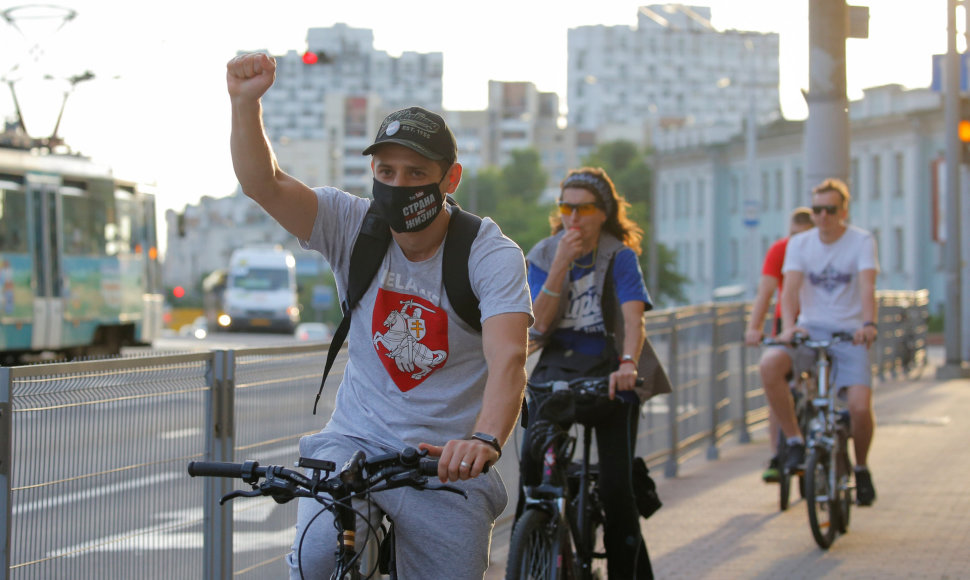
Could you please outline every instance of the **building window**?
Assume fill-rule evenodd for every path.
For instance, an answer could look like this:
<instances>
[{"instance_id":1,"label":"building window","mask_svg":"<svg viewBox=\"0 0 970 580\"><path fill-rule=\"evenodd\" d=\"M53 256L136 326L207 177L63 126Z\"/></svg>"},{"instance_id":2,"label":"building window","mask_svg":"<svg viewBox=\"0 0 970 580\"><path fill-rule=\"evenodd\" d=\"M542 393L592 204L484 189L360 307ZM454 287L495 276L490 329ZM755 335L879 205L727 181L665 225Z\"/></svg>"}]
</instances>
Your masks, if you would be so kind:
<instances>
[{"instance_id":1,"label":"building window","mask_svg":"<svg viewBox=\"0 0 970 580\"><path fill-rule=\"evenodd\" d=\"M732 238L730 241L730 253L729 258L730 272L730 276L733 280L738 276L739 268L739 248L737 239Z\"/></svg>"},{"instance_id":2,"label":"building window","mask_svg":"<svg viewBox=\"0 0 970 580\"><path fill-rule=\"evenodd\" d=\"M704 215L705 207L705 181L702 179L698 179L696 191L697 191L697 215L700 217Z\"/></svg>"},{"instance_id":3,"label":"building window","mask_svg":"<svg viewBox=\"0 0 970 580\"><path fill-rule=\"evenodd\" d=\"M894 197L899 198L903 197L903 192L905 180L904 161L906 161L902 152L897 152L894 157L894 181L892 185Z\"/></svg>"},{"instance_id":4,"label":"building window","mask_svg":"<svg viewBox=\"0 0 970 580\"><path fill-rule=\"evenodd\" d=\"M858 197L858 194L861 193L861 177L859 167L859 158L852 158L850 164L850 182L849 187L850 193L853 197Z\"/></svg>"},{"instance_id":5,"label":"building window","mask_svg":"<svg viewBox=\"0 0 970 580\"><path fill-rule=\"evenodd\" d=\"M731 215L737 214L738 210L740 184L739 183L739 179L737 175L732 175L731 180L731 185L729 195L729 211Z\"/></svg>"},{"instance_id":6,"label":"building window","mask_svg":"<svg viewBox=\"0 0 970 580\"><path fill-rule=\"evenodd\" d=\"M896 272L903 272L905 264L904 253L904 233L902 228L898 226L894 228L894 263Z\"/></svg>"},{"instance_id":7,"label":"building window","mask_svg":"<svg viewBox=\"0 0 970 580\"><path fill-rule=\"evenodd\" d=\"M777 169L775 175L775 210L780 211L784 208L784 204L783 173L781 169Z\"/></svg>"},{"instance_id":8,"label":"building window","mask_svg":"<svg viewBox=\"0 0 970 580\"><path fill-rule=\"evenodd\" d=\"M697 242L697 277L700 281L706 279L705 262L706 258L705 253L705 244L703 240Z\"/></svg>"},{"instance_id":9,"label":"building window","mask_svg":"<svg viewBox=\"0 0 970 580\"><path fill-rule=\"evenodd\" d=\"M803 182L803 173L801 168L796 168L794 172L793 194L794 204L795 207L800 206L807 205L806 199L808 197L804 189L805 186Z\"/></svg>"},{"instance_id":10,"label":"building window","mask_svg":"<svg viewBox=\"0 0 970 580\"><path fill-rule=\"evenodd\" d=\"M881 159L878 154L873 156L872 161L872 178L871 199L875 200L880 198L882 185L881 182Z\"/></svg>"},{"instance_id":11,"label":"building window","mask_svg":"<svg viewBox=\"0 0 970 580\"><path fill-rule=\"evenodd\" d=\"M761 174L761 205L762 211L766 211L770 206L770 177L768 171L763 171Z\"/></svg>"}]
</instances>

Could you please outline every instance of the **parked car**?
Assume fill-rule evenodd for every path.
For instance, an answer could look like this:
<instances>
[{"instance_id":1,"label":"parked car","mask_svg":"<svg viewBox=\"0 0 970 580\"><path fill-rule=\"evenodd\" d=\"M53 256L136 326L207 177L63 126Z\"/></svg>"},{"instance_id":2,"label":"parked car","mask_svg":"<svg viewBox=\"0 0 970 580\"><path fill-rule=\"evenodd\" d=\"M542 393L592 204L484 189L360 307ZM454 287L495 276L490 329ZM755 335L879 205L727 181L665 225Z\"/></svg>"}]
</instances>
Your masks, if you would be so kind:
<instances>
[{"instance_id":1,"label":"parked car","mask_svg":"<svg viewBox=\"0 0 970 580\"><path fill-rule=\"evenodd\" d=\"M326 323L314 322L305 322L299 324L294 331L295 338L300 341L325 342L329 342L332 336L332 332L330 328Z\"/></svg>"}]
</instances>

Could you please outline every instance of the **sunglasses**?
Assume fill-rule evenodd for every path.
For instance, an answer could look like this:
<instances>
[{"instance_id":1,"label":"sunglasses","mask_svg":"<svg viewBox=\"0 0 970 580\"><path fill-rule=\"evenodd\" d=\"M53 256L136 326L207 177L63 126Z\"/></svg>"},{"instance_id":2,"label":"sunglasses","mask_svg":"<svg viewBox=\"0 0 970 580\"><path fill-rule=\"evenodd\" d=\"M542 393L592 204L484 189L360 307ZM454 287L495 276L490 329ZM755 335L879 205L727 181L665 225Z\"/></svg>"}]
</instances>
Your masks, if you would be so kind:
<instances>
[{"instance_id":1,"label":"sunglasses","mask_svg":"<svg viewBox=\"0 0 970 580\"><path fill-rule=\"evenodd\" d=\"M818 215L826 211L829 215L835 215L839 212L840 207L836 205L816 205L811 207L813 214Z\"/></svg>"},{"instance_id":2,"label":"sunglasses","mask_svg":"<svg viewBox=\"0 0 970 580\"><path fill-rule=\"evenodd\" d=\"M580 216L589 216L594 214L597 210L602 208L598 202L588 202L576 204L560 201L558 204L559 210L562 215L572 215L574 211Z\"/></svg>"}]
</instances>

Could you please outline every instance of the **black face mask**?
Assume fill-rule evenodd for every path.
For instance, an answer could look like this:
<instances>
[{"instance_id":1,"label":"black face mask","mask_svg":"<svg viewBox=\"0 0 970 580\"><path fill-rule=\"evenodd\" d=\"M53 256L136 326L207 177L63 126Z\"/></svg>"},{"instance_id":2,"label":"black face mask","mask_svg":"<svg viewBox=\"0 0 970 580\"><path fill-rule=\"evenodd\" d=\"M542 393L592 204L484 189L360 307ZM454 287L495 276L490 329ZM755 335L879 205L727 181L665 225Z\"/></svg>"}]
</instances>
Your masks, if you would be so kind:
<instances>
[{"instance_id":1,"label":"black face mask","mask_svg":"<svg viewBox=\"0 0 970 580\"><path fill-rule=\"evenodd\" d=\"M431 224L441 211L444 199L437 183L418 186L391 186L374 179L372 192L378 213L389 225L392 230L398 233L411 233L421 231Z\"/></svg>"}]
</instances>

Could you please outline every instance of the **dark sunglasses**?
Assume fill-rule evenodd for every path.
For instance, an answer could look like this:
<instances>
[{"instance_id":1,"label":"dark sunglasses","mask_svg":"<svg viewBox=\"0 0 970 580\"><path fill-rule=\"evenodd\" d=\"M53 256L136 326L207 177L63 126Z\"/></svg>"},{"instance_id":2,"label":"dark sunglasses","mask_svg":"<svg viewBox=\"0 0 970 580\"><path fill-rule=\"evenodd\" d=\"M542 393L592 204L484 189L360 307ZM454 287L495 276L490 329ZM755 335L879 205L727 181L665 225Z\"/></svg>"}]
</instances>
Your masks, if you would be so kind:
<instances>
[{"instance_id":1,"label":"dark sunglasses","mask_svg":"<svg viewBox=\"0 0 970 580\"><path fill-rule=\"evenodd\" d=\"M836 205L815 205L811 207L813 214L818 215L826 211L829 215L835 215L839 212L840 207Z\"/></svg>"},{"instance_id":2,"label":"dark sunglasses","mask_svg":"<svg viewBox=\"0 0 970 580\"><path fill-rule=\"evenodd\" d=\"M601 208L600 204L596 202L588 202L576 204L575 204L562 201L558 202L559 210L562 215L571 215L574 211L581 216L588 216L594 214L596 210Z\"/></svg>"}]
</instances>

